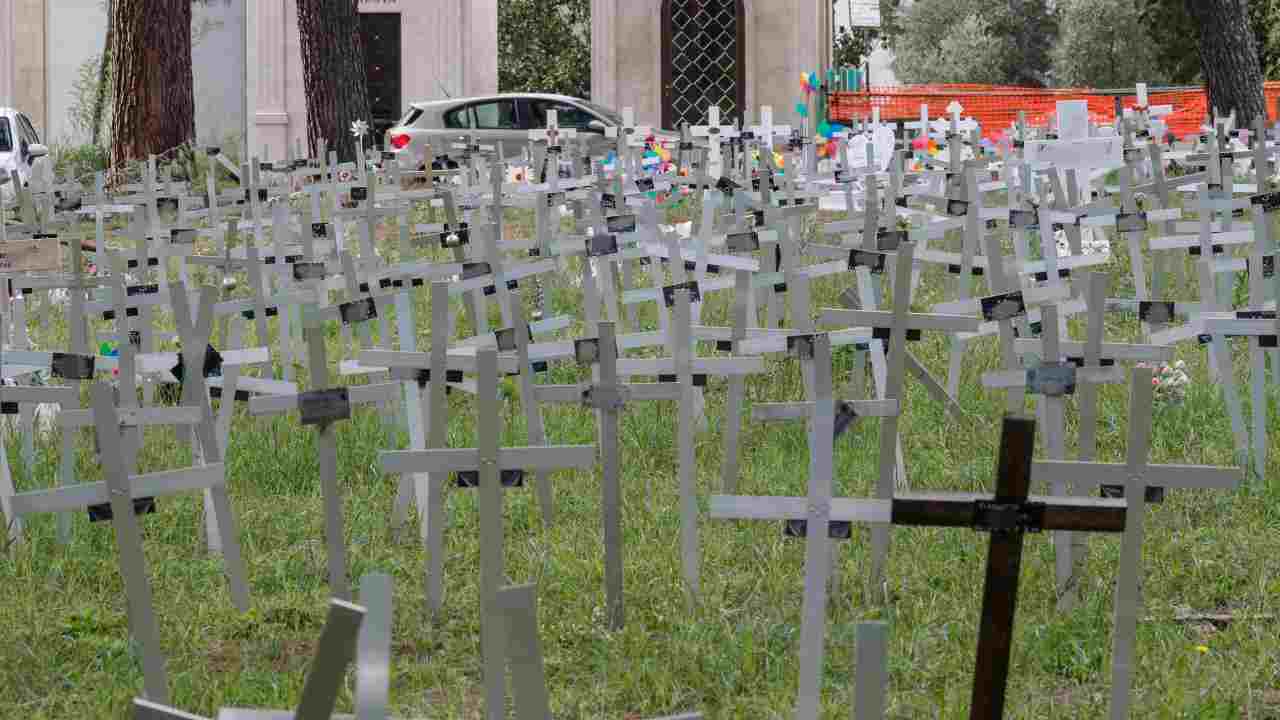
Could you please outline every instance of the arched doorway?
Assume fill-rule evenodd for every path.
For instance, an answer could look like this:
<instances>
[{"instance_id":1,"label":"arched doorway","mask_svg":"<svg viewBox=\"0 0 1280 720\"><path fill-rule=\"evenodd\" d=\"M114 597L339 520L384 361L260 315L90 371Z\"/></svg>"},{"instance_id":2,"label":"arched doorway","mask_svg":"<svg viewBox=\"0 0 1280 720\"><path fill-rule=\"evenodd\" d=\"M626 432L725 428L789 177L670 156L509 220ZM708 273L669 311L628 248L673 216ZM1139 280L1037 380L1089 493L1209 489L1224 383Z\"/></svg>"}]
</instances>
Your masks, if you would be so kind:
<instances>
[{"instance_id":1,"label":"arched doorway","mask_svg":"<svg viewBox=\"0 0 1280 720\"><path fill-rule=\"evenodd\" d=\"M746 17L743 0L662 0L662 126L676 130L683 124L696 125L705 123L709 105L719 105L723 123L741 116L745 108L745 82Z\"/></svg>"}]
</instances>

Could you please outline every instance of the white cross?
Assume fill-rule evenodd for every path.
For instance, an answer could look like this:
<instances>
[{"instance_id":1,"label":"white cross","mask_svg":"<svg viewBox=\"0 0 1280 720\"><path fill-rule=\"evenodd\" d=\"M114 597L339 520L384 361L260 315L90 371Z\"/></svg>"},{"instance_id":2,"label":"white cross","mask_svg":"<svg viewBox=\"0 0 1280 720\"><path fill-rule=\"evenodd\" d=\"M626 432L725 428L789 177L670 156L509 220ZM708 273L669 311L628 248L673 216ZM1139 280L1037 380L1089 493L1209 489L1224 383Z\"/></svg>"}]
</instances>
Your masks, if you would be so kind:
<instances>
[{"instance_id":1,"label":"white cross","mask_svg":"<svg viewBox=\"0 0 1280 720\"><path fill-rule=\"evenodd\" d=\"M691 128L693 136L707 138L708 144L708 175L718 176L722 163L721 145L724 140L740 136L738 131L733 125L720 125L720 107L711 105L708 110L708 126L695 126Z\"/></svg>"},{"instance_id":2,"label":"white cross","mask_svg":"<svg viewBox=\"0 0 1280 720\"><path fill-rule=\"evenodd\" d=\"M1238 487L1242 474L1240 469L1184 465L1156 465L1149 462L1153 408L1152 371L1147 368L1134 368L1131 375L1127 446L1125 463L1047 461L1033 462L1032 481L1069 482L1079 489L1097 485L1123 485L1128 507L1125 518L1125 531L1122 541L1114 613L1112 665L1111 717L1128 717L1134 662L1134 652L1142 577L1141 560L1147 486L1177 489L1211 489L1230 490Z\"/></svg>"},{"instance_id":3,"label":"white cross","mask_svg":"<svg viewBox=\"0 0 1280 720\"><path fill-rule=\"evenodd\" d=\"M553 109L547 111L546 128L529 130L528 135L532 141L545 141L549 147L560 147L560 138L571 139L577 137L577 131L573 129L561 129L558 122L558 112Z\"/></svg>"},{"instance_id":4,"label":"white cross","mask_svg":"<svg viewBox=\"0 0 1280 720\"><path fill-rule=\"evenodd\" d=\"M751 131L755 134L762 147L773 148L773 138L778 135L787 136L791 135L791 125L774 125L773 120L773 110L771 106L766 105L761 107L760 116L760 123L751 127Z\"/></svg>"},{"instance_id":5,"label":"white cross","mask_svg":"<svg viewBox=\"0 0 1280 720\"><path fill-rule=\"evenodd\" d=\"M652 132L652 127L636 125L634 115L634 108L625 106L622 111L622 125L606 127L606 137L617 139L620 134L626 137L627 145L636 146L642 145L644 141Z\"/></svg>"}]
</instances>

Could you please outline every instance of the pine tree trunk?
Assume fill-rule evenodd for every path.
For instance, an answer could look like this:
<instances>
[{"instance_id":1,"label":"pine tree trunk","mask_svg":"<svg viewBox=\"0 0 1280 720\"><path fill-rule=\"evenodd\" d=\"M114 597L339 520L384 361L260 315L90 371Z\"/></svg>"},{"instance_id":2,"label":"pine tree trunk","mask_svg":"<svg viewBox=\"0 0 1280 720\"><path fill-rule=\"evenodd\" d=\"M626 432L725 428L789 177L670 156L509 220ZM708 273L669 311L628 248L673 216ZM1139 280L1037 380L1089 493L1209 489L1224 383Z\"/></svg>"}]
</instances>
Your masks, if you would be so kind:
<instances>
[{"instance_id":1,"label":"pine tree trunk","mask_svg":"<svg viewBox=\"0 0 1280 720\"><path fill-rule=\"evenodd\" d=\"M112 82L114 100L112 139L112 163L118 166L131 159L142 159L185 144L194 136L194 101L191 56L192 0L115 0L111 19L113 40L110 54L113 65Z\"/></svg>"},{"instance_id":2,"label":"pine tree trunk","mask_svg":"<svg viewBox=\"0 0 1280 720\"><path fill-rule=\"evenodd\" d=\"M1252 127L1253 119L1259 115L1266 116L1262 73L1254 37L1249 25L1248 0L1185 0L1186 9L1199 29L1199 54L1208 89L1210 105L1221 117L1226 117L1234 110L1236 114L1236 127Z\"/></svg>"},{"instance_id":3,"label":"pine tree trunk","mask_svg":"<svg viewBox=\"0 0 1280 720\"><path fill-rule=\"evenodd\" d=\"M350 133L351 124L357 120L370 121L370 116L363 46L357 0L298 0L298 19L307 109L308 141L312 153L318 153L321 139L325 140L330 150L336 150L341 161L352 161L356 155L356 143Z\"/></svg>"}]
</instances>

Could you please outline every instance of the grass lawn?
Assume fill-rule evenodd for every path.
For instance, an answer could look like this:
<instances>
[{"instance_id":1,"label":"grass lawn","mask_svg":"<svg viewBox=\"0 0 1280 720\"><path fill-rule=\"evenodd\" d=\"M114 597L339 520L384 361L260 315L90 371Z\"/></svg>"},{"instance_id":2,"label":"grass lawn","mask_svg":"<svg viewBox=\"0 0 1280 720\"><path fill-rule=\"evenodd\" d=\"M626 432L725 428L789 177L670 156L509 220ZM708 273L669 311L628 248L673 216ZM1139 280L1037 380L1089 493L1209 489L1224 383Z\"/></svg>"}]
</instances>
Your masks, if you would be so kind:
<instances>
[{"instance_id":1,"label":"grass lawn","mask_svg":"<svg viewBox=\"0 0 1280 720\"><path fill-rule=\"evenodd\" d=\"M597 473L555 473L556 523L544 528L532 487L506 491L506 566L512 582L538 582L539 618L553 708L556 718L640 718L700 708L711 718L788 718L796 691L804 547L774 523L714 521L705 518L706 497L719 488L725 383L711 378L707 392L708 429L697 438L703 593L696 607L687 607L680 575L674 403L635 403L621 419L627 625L620 633L605 631L599 478ZM229 487L249 572L253 609L242 615L231 604L219 561L204 552L200 496L160 497L159 512L141 521L175 706L209 716L224 705L288 708L296 702L328 602L315 433L292 416L257 420L238 407L227 454ZM1174 491L1148 511L1144 552L1146 620L1139 625L1134 718L1280 718L1280 645L1274 613L1280 589L1280 419L1273 385L1268 480L1251 479L1238 493ZM129 645L125 602L110 526L75 516L73 543L58 546L52 517L32 519L24 542L0 558L0 718L45 719L121 717L142 686L140 661ZM446 497L446 607L434 620L424 613L424 553L412 529L397 543L389 527L398 479L379 472L378 450L407 447L406 434L372 410L361 410L337 429L351 578L382 570L396 581L391 703L397 717L480 718L477 498L454 487ZM855 624L870 617L887 620L890 633L890 718L967 718L987 537L961 529L894 529L885 608L872 605L867 587L869 536L857 528L851 541L840 545L839 579L829 602L824 718L850 716ZM1119 537L1090 536L1080 608L1067 616L1054 611L1053 555L1048 535L1030 535L1024 555L1007 713L1014 718L1098 718L1105 714L1110 683L1110 638ZM901 433L910 485L914 489L991 490L1003 392L984 391L978 377L997 364L995 341L971 343L960 393L967 421L951 419L908 375ZM1177 348L1193 380L1185 403L1156 407L1151 459L1155 463L1233 464L1230 426L1222 397L1207 381L1205 352L1193 343ZM739 493L805 495L808 448L801 424L761 424L745 419ZM862 420L836 442L836 494L864 498L874 494L879 423ZM1128 386L1104 386L1099 403L1099 461L1123 461ZM39 438L34 467L24 466L16 433L4 437L19 490L54 485L60 448L55 434ZM748 380L748 403L802 398L797 362L769 360L769 375ZM550 405L543 411L550 443L594 443L594 423L584 409ZM168 428L148 430L140 472L186 466L190 455ZM474 402L461 392L450 395L450 446L474 446ZM504 445L525 443L524 419L513 384L504 383ZM563 278L547 285L552 312L580 315L581 292ZM947 341L928 332L912 349L938 377L945 374ZM1124 243L1114 243L1111 297L1133 297ZM65 349L65 324L55 311L47 329L31 321L38 348ZM914 302L917 311L942 300L943 272L929 269ZM704 324L729 324L729 293L713 293L704 305ZM1109 315L1107 340L1137 342L1137 318ZM832 307L850 275L815 283L815 307ZM1233 623L1197 624L1172 619L1185 609L1239 616ZM100 480L89 435L82 435L78 478ZM836 351L836 390L848 387L851 352ZM584 375L571 364L551 369L550 382L573 382ZM1247 388L1245 340L1234 342L1240 387ZM1075 458L1077 410L1068 402L1068 458ZM420 333L428 332L427 292L415 291ZM351 357L334 328L329 358ZM1192 284L1175 286L1171 299L1194 299ZM528 218L512 211L513 233L528 232ZM1082 321L1071 321L1073 338L1084 339ZM652 308L641 316L646 328L656 326ZM350 712L350 682L338 703Z\"/></svg>"}]
</instances>

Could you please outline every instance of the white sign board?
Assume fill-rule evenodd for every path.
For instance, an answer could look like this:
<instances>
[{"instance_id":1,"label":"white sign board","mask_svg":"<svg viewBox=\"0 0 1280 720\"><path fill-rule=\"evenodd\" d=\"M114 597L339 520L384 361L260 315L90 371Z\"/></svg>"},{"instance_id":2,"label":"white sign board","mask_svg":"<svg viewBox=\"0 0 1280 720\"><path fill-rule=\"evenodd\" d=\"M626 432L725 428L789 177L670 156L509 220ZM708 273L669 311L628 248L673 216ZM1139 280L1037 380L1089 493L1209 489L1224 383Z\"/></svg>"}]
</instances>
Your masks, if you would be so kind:
<instances>
[{"instance_id":1,"label":"white sign board","mask_svg":"<svg viewBox=\"0 0 1280 720\"><path fill-rule=\"evenodd\" d=\"M849 0L848 5L850 16L849 27L869 27L880 28L881 20L879 0Z\"/></svg>"},{"instance_id":2,"label":"white sign board","mask_svg":"<svg viewBox=\"0 0 1280 720\"><path fill-rule=\"evenodd\" d=\"M1063 141L1083 140L1089 137L1089 118L1087 101L1080 100L1076 101L1057 101L1058 133L1059 139Z\"/></svg>"},{"instance_id":3,"label":"white sign board","mask_svg":"<svg viewBox=\"0 0 1280 720\"><path fill-rule=\"evenodd\" d=\"M1076 140L1043 140L1027 141L1025 145L1026 160L1033 165L1040 163L1050 163L1060 168L1111 168L1123 166L1123 139L1113 135Z\"/></svg>"}]
</instances>

